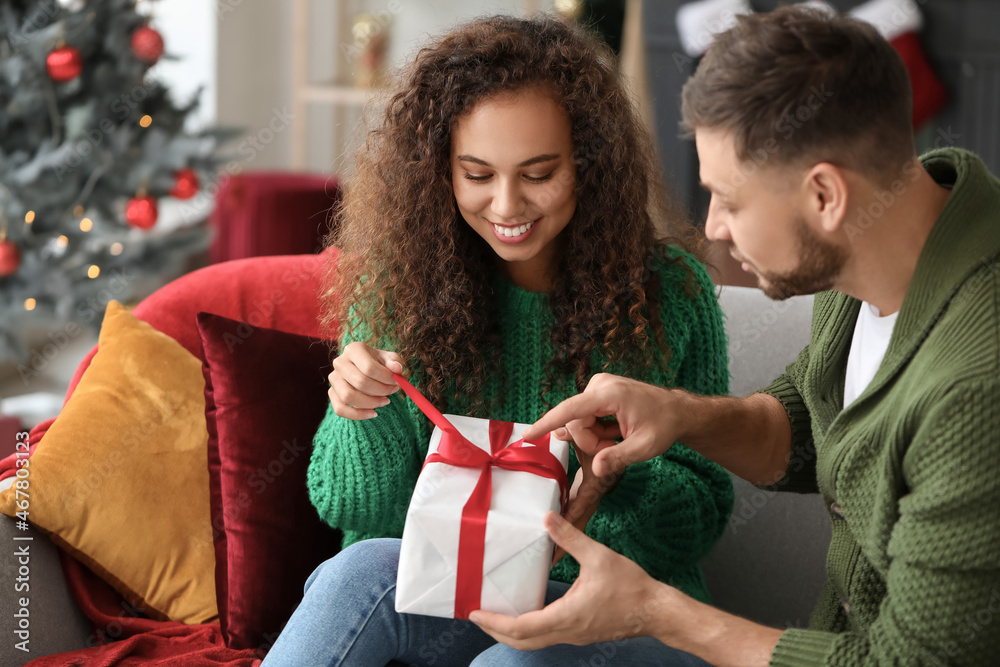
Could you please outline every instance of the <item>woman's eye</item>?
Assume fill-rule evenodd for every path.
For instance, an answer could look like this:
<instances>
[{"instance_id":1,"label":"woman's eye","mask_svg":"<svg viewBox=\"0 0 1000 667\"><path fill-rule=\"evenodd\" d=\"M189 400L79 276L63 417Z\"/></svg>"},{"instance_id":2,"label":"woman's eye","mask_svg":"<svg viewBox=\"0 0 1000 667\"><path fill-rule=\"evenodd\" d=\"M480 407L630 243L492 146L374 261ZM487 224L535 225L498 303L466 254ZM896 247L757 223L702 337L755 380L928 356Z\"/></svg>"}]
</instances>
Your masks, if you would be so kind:
<instances>
[{"instance_id":1,"label":"woman's eye","mask_svg":"<svg viewBox=\"0 0 1000 667\"><path fill-rule=\"evenodd\" d=\"M531 183L541 183L550 180L554 174L550 172L551 173L540 176L533 176L525 174L522 178ZM464 178L471 181L480 183L488 181L493 177L489 174L483 175L476 175L466 172Z\"/></svg>"},{"instance_id":2,"label":"woman's eye","mask_svg":"<svg viewBox=\"0 0 1000 667\"><path fill-rule=\"evenodd\" d=\"M542 176L535 176L525 175L524 178L528 181L534 183L539 183L547 181L552 178L553 173L551 171L550 173Z\"/></svg>"}]
</instances>

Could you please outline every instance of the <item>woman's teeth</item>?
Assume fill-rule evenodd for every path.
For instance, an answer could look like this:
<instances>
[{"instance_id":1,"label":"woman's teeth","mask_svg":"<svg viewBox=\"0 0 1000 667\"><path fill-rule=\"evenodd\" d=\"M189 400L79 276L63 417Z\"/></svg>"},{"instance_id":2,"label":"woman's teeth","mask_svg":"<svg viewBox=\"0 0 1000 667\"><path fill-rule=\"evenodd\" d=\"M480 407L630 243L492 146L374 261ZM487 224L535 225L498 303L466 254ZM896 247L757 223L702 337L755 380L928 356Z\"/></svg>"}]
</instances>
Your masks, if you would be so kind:
<instances>
[{"instance_id":1,"label":"woman's teeth","mask_svg":"<svg viewBox=\"0 0 1000 667\"><path fill-rule=\"evenodd\" d=\"M493 224L498 234L502 234L507 237L516 237L528 231L535 223L530 221L529 223L523 224L518 227L510 227Z\"/></svg>"}]
</instances>

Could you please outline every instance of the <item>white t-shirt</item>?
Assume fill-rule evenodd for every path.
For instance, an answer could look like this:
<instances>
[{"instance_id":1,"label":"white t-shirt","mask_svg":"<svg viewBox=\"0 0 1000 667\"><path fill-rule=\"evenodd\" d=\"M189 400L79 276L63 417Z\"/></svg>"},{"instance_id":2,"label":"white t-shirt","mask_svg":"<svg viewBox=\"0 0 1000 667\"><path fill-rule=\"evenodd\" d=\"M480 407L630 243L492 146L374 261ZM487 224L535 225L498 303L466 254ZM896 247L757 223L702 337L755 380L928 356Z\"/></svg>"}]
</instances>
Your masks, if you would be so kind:
<instances>
[{"instance_id":1,"label":"white t-shirt","mask_svg":"<svg viewBox=\"0 0 1000 667\"><path fill-rule=\"evenodd\" d=\"M887 351L897 317L898 312L882 317L877 308L866 302L862 302L852 341L847 364L844 392L844 408L848 406L863 392L873 379Z\"/></svg>"}]
</instances>

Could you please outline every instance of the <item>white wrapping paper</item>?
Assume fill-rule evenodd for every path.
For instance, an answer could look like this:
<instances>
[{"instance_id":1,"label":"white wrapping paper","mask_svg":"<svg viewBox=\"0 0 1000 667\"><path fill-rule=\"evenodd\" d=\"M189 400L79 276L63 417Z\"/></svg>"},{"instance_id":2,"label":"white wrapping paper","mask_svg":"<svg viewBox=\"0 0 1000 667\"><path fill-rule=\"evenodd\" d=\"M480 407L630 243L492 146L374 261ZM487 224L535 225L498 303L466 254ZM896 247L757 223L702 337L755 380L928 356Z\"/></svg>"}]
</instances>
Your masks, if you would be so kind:
<instances>
[{"instance_id":1,"label":"white wrapping paper","mask_svg":"<svg viewBox=\"0 0 1000 667\"><path fill-rule=\"evenodd\" d=\"M554 546L543 525L542 518L547 511L560 511L560 488L555 480L533 474L492 467L492 499L487 517L481 609L515 615L542 608ZM460 528L463 509L480 478L481 469L456 467L437 462L426 464L419 477L406 515L397 578L395 611L454 618ZM490 453L489 420L460 416L444 415L463 436L486 452ZM549 450L567 470L570 444L550 437ZM428 448L428 456L437 450L443 432L435 427ZM515 423L509 443L517 442L528 425Z\"/></svg>"}]
</instances>

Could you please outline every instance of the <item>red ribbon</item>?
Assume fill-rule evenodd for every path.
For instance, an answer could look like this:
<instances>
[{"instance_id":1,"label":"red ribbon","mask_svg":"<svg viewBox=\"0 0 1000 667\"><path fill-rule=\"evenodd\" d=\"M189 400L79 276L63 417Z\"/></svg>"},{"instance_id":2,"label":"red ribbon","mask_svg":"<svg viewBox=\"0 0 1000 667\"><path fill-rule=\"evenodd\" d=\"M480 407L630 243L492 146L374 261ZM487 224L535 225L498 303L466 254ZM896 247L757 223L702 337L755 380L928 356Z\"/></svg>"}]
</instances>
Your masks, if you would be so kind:
<instances>
[{"instance_id":1,"label":"red ribbon","mask_svg":"<svg viewBox=\"0 0 1000 667\"><path fill-rule=\"evenodd\" d=\"M463 509L461 518L454 617L458 619L467 619L470 612L481 608L481 599L487 517L492 497L492 468L497 467L513 471L526 472L555 480L559 484L561 503L564 507L570 493L567 474L560 461L549 451L549 434L526 442L534 447L524 447L525 439L506 445L513 432L513 423L490 420L489 428L491 453L487 453L464 437L443 415L402 376L395 374L394 378L406 394L443 433L437 450L426 458L424 465L435 462L466 468L480 468L482 472L475 488Z\"/></svg>"}]
</instances>

